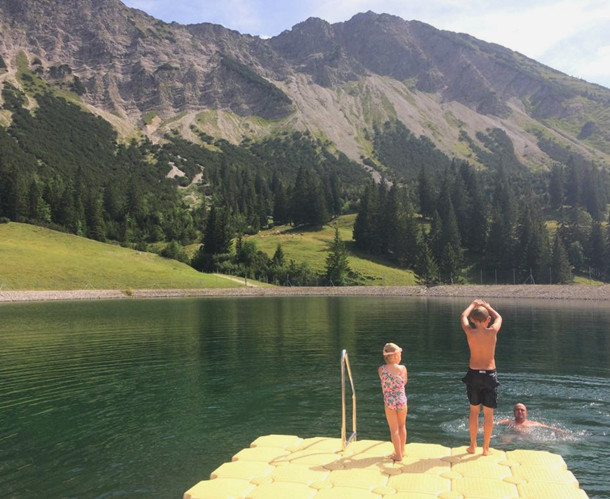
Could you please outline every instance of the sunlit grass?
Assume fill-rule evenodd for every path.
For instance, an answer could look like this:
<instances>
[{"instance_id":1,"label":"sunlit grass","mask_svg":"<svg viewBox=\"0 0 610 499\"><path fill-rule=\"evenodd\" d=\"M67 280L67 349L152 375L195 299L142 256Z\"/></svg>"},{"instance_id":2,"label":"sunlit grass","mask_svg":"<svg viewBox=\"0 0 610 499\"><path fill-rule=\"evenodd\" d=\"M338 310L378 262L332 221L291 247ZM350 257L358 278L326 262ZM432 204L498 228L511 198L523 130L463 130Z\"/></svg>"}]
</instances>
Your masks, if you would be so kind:
<instances>
[{"instance_id":1,"label":"sunlit grass","mask_svg":"<svg viewBox=\"0 0 610 499\"><path fill-rule=\"evenodd\" d=\"M80 289L159 289L242 287L243 283L235 282L220 276L199 273L189 266L151 253L136 251L26 224L10 223L0 225L0 290L57 290Z\"/></svg>"},{"instance_id":2,"label":"sunlit grass","mask_svg":"<svg viewBox=\"0 0 610 499\"><path fill-rule=\"evenodd\" d=\"M328 225L319 230L301 229L288 226L278 226L272 229L266 230L248 238L255 241L258 249L264 251L268 256L272 257L279 243L282 248L286 262L293 260L297 263L307 262L314 271L321 273L325 271L326 261L329 251L329 244L333 241L335 228L339 228L339 236L346 244L349 254L348 260L350 268L362 278L362 284L371 285L385 285L392 286L416 284L415 274L409 271L388 266L387 262L373 261L358 253L355 248L352 240L353 226L356 215L352 214L339 217Z\"/></svg>"}]
</instances>

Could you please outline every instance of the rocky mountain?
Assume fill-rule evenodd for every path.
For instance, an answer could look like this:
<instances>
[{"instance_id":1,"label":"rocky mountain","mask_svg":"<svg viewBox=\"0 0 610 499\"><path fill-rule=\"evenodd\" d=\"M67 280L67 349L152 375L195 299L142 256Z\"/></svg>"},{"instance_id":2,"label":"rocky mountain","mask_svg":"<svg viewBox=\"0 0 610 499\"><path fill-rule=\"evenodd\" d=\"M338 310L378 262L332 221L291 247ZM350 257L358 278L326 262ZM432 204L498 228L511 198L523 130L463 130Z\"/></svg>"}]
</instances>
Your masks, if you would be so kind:
<instances>
[{"instance_id":1,"label":"rocky mountain","mask_svg":"<svg viewBox=\"0 0 610 499\"><path fill-rule=\"evenodd\" d=\"M610 90L566 75L501 46L480 41L468 35L442 31L423 23L384 14L362 13L345 22L332 24L313 17L268 40L243 34L216 25L166 23L114 0L0 0L0 79L21 87L23 70L32 70L58 89L106 119L126 138L144 134L158 141L171 129L196 142L196 130L237 143L246 137L258 138L283 130L309 130L313 135L327 138L352 159L374 162L370 132L374 126L398 119L415 135L428 137L445 153L477 163L477 150L487 147L483 138L491 129L503 129L512 141L517 158L530 168L548 167L562 152L570 151L610 166ZM10 113L0 113L0 124L10 124Z\"/></svg>"}]
</instances>

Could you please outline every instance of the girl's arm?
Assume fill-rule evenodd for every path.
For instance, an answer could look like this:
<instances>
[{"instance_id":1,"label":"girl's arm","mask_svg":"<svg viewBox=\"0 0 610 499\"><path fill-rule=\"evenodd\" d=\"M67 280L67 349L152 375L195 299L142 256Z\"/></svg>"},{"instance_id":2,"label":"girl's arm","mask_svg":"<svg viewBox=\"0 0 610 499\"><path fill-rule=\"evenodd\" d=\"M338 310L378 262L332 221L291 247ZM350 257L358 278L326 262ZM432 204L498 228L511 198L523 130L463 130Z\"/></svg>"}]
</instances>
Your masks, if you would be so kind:
<instances>
[{"instance_id":1,"label":"girl's arm","mask_svg":"<svg viewBox=\"0 0 610 499\"><path fill-rule=\"evenodd\" d=\"M404 381L404 385L406 385L408 380L408 376L407 369L404 365L403 367L404 371L403 373Z\"/></svg>"}]
</instances>

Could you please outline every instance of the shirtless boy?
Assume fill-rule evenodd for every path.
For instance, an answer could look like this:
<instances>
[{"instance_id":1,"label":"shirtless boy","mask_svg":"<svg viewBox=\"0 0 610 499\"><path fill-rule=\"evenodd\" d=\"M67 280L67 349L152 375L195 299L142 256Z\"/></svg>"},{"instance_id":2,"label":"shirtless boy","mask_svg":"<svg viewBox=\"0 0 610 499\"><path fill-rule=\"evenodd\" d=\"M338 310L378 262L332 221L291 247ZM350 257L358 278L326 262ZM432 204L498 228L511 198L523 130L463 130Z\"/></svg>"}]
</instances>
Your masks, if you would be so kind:
<instances>
[{"instance_id":1,"label":"shirtless boy","mask_svg":"<svg viewBox=\"0 0 610 499\"><path fill-rule=\"evenodd\" d=\"M497 387L499 383L497 377L495 359L495 349L497 341L497 336L502 324L502 317L487 302L477 299L472 302L463 312L461 316L461 324L466 336L470 352L469 368L467 374L462 380L467 386L467 394L470 405L469 422L470 445L467 450L470 453L475 453L477 445L477 437L479 420L480 406L483 405L484 420L483 443L483 455L490 455L490 443L493 426L493 412L497 405Z\"/></svg>"}]
</instances>

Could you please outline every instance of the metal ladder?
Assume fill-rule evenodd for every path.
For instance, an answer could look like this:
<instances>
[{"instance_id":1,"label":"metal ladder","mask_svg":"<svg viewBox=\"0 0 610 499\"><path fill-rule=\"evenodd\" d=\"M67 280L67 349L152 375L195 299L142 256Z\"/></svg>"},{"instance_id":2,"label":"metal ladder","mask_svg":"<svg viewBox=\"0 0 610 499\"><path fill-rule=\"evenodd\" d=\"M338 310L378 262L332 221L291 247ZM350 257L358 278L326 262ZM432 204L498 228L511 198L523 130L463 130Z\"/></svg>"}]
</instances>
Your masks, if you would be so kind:
<instances>
[{"instance_id":1,"label":"metal ladder","mask_svg":"<svg viewBox=\"0 0 610 499\"><path fill-rule=\"evenodd\" d=\"M342 450L346 449L347 445L353 441L356 441L356 397L353 380L352 378L347 350L343 349L341 356L341 395L342 415L341 432ZM350 383L352 395L352 433L348 440L346 437L346 415L345 392L345 370L347 369L348 378Z\"/></svg>"}]
</instances>

